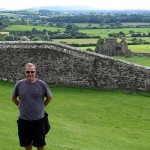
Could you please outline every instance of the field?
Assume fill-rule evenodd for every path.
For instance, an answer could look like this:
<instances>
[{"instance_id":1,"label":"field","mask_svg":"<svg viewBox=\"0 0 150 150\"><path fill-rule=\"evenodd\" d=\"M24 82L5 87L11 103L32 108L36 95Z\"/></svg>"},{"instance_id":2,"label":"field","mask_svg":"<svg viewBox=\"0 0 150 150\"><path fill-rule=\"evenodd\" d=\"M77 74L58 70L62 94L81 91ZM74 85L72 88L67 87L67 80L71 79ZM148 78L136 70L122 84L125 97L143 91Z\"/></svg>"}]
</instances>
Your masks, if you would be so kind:
<instances>
[{"instance_id":1,"label":"field","mask_svg":"<svg viewBox=\"0 0 150 150\"><path fill-rule=\"evenodd\" d=\"M75 44L73 43L80 44L96 44L98 40L98 39L93 38L85 39L81 38L83 39L55 39L52 41L57 42L62 42L68 44Z\"/></svg>"},{"instance_id":2,"label":"field","mask_svg":"<svg viewBox=\"0 0 150 150\"><path fill-rule=\"evenodd\" d=\"M150 45L148 44L145 44L141 45L128 45L128 47L131 51L139 53L150 53Z\"/></svg>"},{"instance_id":3,"label":"field","mask_svg":"<svg viewBox=\"0 0 150 150\"><path fill-rule=\"evenodd\" d=\"M123 32L128 36L130 36L129 31L131 31L131 30L135 32L136 33L147 33L145 34L149 33L149 28L120 28L118 29L80 29L79 32L85 33L89 35L94 35L99 36L99 35L103 38L107 38L109 33L118 33L122 31ZM46 29L50 31L57 31L58 28L60 31L64 31L64 28L54 27L40 26L36 26L20 25L12 25L7 27L3 30L10 31L30 31L33 29L31 28L36 28L37 30L41 30Z\"/></svg>"},{"instance_id":4,"label":"field","mask_svg":"<svg viewBox=\"0 0 150 150\"><path fill-rule=\"evenodd\" d=\"M52 128L50 132L46 138L47 144L46 149L49 150L149 150L150 146L150 141L149 143L150 135L150 125L149 127L150 119L150 103L149 94L136 94L138 93L129 94L120 90L112 90L108 91L104 90L96 90L80 88L51 87L54 97L52 102L50 104L46 109L49 114L49 118L51 123ZM0 107L0 111L1 115L0 122L0 144L1 150L21 150L18 142L16 121L18 113L17 107L13 103L11 100L11 94L15 83L4 82L0 81Z\"/></svg>"},{"instance_id":5,"label":"field","mask_svg":"<svg viewBox=\"0 0 150 150\"><path fill-rule=\"evenodd\" d=\"M9 35L9 32L0 32L0 35Z\"/></svg>"},{"instance_id":6,"label":"field","mask_svg":"<svg viewBox=\"0 0 150 150\"><path fill-rule=\"evenodd\" d=\"M131 31L131 30L135 32L136 33L142 33L140 32L148 34L147 33L149 32L149 28L121 28L119 29L84 29L78 30L83 33L87 33L89 35L95 35L99 36L99 35L103 38L108 38L108 34L111 33L118 33L122 31L123 32L128 36L130 36L129 31Z\"/></svg>"},{"instance_id":7,"label":"field","mask_svg":"<svg viewBox=\"0 0 150 150\"><path fill-rule=\"evenodd\" d=\"M51 27L43 26L35 26L21 25L12 25L7 27L6 26L5 31L32 31L33 28L35 28L40 31L43 31L45 29L49 31L54 32L58 30L59 28L60 32L65 30L64 29L64 28Z\"/></svg>"},{"instance_id":8,"label":"field","mask_svg":"<svg viewBox=\"0 0 150 150\"><path fill-rule=\"evenodd\" d=\"M103 28L106 27L104 28L109 27L111 26L109 24L105 24L91 23L74 23L75 25L81 28L86 27L94 27L101 28L99 27ZM149 26L150 24L150 23L146 23L145 21L145 23L141 22L129 22L127 23L120 23L124 26L122 27L129 27L144 26Z\"/></svg>"},{"instance_id":9,"label":"field","mask_svg":"<svg viewBox=\"0 0 150 150\"><path fill-rule=\"evenodd\" d=\"M140 57L136 56L132 57L118 56L114 56L115 58L127 61L137 64L144 66L150 67L150 61L149 57Z\"/></svg>"},{"instance_id":10,"label":"field","mask_svg":"<svg viewBox=\"0 0 150 150\"><path fill-rule=\"evenodd\" d=\"M131 22L129 23L122 23L122 25L127 27L130 26L131 28L131 26L135 27L140 25L145 26L149 26L150 24L150 23L146 23L138 22Z\"/></svg>"}]
</instances>

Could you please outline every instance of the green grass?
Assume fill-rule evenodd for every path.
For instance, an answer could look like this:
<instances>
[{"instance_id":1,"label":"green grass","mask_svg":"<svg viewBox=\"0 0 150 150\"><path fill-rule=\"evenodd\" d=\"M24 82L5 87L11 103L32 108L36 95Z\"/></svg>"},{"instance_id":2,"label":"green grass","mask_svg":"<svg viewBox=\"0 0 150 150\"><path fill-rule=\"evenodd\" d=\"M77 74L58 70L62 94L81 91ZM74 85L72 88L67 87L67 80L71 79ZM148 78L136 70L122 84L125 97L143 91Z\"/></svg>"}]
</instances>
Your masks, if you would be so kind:
<instances>
[{"instance_id":1,"label":"green grass","mask_svg":"<svg viewBox=\"0 0 150 150\"><path fill-rule=\"evenodd\" d=\"M108 34L111 33L119 33L121 31L125 33L125 35L126 33L128 38L128 36L130 37L129 31L131 30L135 32L136 33L147 33L145 34L149 33L149 28L122 28L120 29L80 29L79 32L85 33L89 35L93 35L100 36L103 38L108 38ZM37 30L41 30L46 29L53 32L58 30L58 29L63 32L66 29L62 28L54 27L38 26L34 26L22 25L11 25L7 27L3 30L8 31L30 31L33 29L31 28L36 28Z\"/></svg>"},{"instance_id":2,"label":"green grass","mask_svg":"<svg viewBox=\"0 0 150 150\"><path fill-rule=\"evenodd\" d=\"M149 150L150 146L150 141L149 143L150 135L150 103L149 94L128 94L122 91L118 90L112 90L108 91L104 90L96 90L80 88L51 87L54 97L52 102L48 106L46 109L49 114L49 118L51 122L52 129L46 138L47 144L46 149L49 150ZM1 150L21 150L18 142L16 121L18 113L17 107L16 107L11 100L11 95L14 85L13 83L4 82L0 81L0 115L1 113L0 122L0 144Z\"/></svg>"},{"instance_id":3,"label":"green grass","mask_svg":"<svg viewBox=\"0 0 150 150\"><path fill-rule=\"evenodd\" d=\"M115 58L127 61L137 64L144 66L150 67L150 61L149 57L141 57L135 56L131 57L119 56L114 56Z\"/></svg>"},{"instance_id":4,"label":"green grass","mask_svg":"<svg viewBox=\"0 0 150 150\"><path fill-rule=\"evenodd\" d=\"M97 46L88 46L84 47L76 47L79 48L82 50L85 50L89 48L94 51L96 47Z\"/></svg>"},{"instance_id":5,"label":"green grass","mask_svg":"<svg viewBox=\"0 0 150 150\"><path fill-rule=\"evenodd\" d=\"M32 31L33 28L35 28L39 31L43 31L45 29L49 31L54 32L58 30L58 29L62 32L66 29L62 28L53 27L39 26L35 26L21 25L12 25L7 27L3 30L8 31Z\"/></svg>"},{"instance_id":6,"label":"green grass","mask_svg":"<svg viewBox=\"0 0 150 150\"><path fill-rule=\"evenodd\" d=\"M140 32L141 33L146 33L146 35L149 31L149 28L122 28L120 29L80 29L79 31L83 33L87 33L89 35L94 35L99 36L99 35L103 38L108 38L108 34L111 33L119 33L121 31L125 33L126 34L128 35L126 36L130 36L129 31L132 30L136 33Z\"/></svg>"},{"instance_id":7,"label":"green grass","mask_svg":"<svg viewBox=\"0 0 150 150\"><path fill-rule=\"evenodd\" d=\"M150 53L150 45L148 44L144 44L146 45L128 45L128 47L131 51L141 53Z\"/></svg>"}]
</instances>

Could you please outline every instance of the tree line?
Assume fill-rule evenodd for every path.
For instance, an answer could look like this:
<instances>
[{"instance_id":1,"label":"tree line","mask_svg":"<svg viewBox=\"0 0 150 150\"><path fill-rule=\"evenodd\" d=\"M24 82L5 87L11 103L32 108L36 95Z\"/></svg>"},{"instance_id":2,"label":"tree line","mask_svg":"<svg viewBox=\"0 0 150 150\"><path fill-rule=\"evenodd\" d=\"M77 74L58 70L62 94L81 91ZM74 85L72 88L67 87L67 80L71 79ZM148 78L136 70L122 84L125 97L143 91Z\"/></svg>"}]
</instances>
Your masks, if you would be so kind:
<instances>
[{"instance_id":1,"label":"tree line","mask_svg":"<svg viewBox=\"0 0 150 150\"><path fill-rule=\"evenodd\" d=\"M21 10L23 11L9 11L6 13L10 13L15 14L20 16L18 18L0 15L0 28L4 27L10 24L21 24L36 25L49 23L49 25L56 25L62 27L69 23L89 23L87 24L93 23L100 24L100 28L103 27L103 24L111 24L111 27L115 27L113 26L115 23L116 27L121 27L123 22L124 23L138 22L149 23L150 21L150 11L100 11L90 12L92 11L84 12L80 12L80 11L77 13L73 12L65 12L67 13L62 12L58 12L47 10L30 11L26 10Z\"/></svg>"}]
</instances>

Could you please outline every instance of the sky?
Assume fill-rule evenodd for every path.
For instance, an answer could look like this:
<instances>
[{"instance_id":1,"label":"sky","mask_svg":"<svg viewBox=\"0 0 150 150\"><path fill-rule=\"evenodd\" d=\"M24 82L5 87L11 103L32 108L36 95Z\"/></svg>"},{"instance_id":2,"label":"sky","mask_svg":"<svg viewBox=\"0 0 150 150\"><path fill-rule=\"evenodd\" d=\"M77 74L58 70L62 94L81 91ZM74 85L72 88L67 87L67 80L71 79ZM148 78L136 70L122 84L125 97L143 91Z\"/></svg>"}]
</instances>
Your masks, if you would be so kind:
<instances>
[{"instance_id":1,"label":"sky","mask_svg":"<svg viewBox=\"0 0 150 150\"><path fill-rule=\"evenodd\" d=\"M66 6L77 6L82 5L91 7L95 8L104 9L150 9L150 0L11 0L0 0L0 8L3 8L13 10L17 10L29 8L35 7L48 6L53 6L57 5Z\"/></svg>"}]
</instances>

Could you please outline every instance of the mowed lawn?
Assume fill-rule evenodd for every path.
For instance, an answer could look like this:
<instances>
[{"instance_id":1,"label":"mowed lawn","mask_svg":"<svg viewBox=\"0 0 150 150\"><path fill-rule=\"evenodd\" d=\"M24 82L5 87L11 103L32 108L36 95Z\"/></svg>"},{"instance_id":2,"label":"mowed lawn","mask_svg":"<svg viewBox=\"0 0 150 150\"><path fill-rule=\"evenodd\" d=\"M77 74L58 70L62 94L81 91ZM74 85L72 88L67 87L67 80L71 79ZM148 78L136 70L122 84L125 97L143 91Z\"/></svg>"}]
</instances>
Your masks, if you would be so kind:
<instances>
[{"instance_id":1,"label":"mowed lawn","mask_svg":"<svg viewBox=\"0 0 150 150\"><path fill-rule=\"evenodd\" d=\"M138 94L134 93L130 94L126 92L118 90L96 90L81 88L51 87L54 97L52 102L46 109L49 114L49 118L52 126L50 133L46 137L47 145L45 150L149 150L150 148L150 100L149 94ZM11 100L11 94L15 83L4 82L0 81L0 140L0 150L22 150L19 145L18 141L16 121L17 120L18 112L17 108Z\"/></svg>"}]
</instances>

